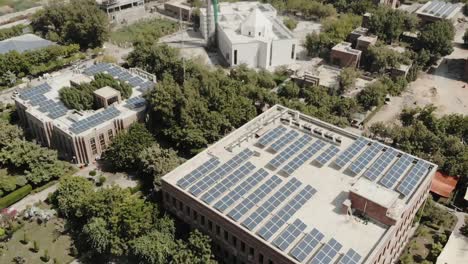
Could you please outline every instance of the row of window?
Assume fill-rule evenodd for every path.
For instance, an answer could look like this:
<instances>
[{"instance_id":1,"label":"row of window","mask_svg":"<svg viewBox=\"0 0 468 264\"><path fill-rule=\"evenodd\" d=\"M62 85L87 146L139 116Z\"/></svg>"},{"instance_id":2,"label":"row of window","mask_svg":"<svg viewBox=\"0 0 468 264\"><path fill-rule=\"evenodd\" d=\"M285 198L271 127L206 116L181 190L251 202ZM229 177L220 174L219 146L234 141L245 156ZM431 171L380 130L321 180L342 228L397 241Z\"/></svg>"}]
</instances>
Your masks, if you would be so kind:
<instances>
[{"instance_id":1,"label":"row of window","mask_svg":"<svg viewBox=\"0 0 468 264\"><path fill-rule=\"evenodd\" d=\"M96 144L96 140L94 137L89 140L92 151L93 156L94 155L98 154L97 146ZM99 136L99 141L101 148L101 150L104 150L106 147L106 143L105 138L103 133L102 132ZM110 129L108 131L108 137L109 141L112 141L114 136L113 131L114 130Z\"/></svg>"},{"instance_id":2,"label":"row of window","mask_svg":"<svg viewBox=\"0 0 468 264\"><path fill-rule=\"evenodd\" d=\"M171 205L174 210L181 213L194 224L210 235L214 240L214 247L216 255L222 256L225 263L242 264L246 262L242 261L242 257L238 259L236 255L231 255L227 249L228 248L234 248L236 251L240 249L240 255L252 262L255 256L255 250L253 247L249 246L243 241L238 239L235 235L231 234L226 230L222 230L220 226L196 211L183 203L170 195L166 191L165 196L165 201L167 205ZM255 263L264 264L274 264L274 260L268 259L268 262L262 253L258 253L257 260ZM227 246L224 247L216 242L218 241ZM223 251L222 248L226 248Z\"/></svg>"}]
</instances>

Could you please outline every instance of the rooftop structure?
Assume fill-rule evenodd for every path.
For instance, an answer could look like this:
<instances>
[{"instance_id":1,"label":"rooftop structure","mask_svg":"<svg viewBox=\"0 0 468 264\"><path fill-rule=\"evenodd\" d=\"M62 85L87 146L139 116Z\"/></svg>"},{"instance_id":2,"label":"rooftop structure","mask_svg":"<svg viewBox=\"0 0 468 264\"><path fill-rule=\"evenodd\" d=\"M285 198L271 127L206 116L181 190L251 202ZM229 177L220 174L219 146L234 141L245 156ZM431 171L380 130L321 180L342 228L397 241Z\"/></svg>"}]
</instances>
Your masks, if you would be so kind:
<instances>
[{"instance_id":1,"label":"rooftop structure","mask_svg":"<svg viewBox=\"0 0 468 264\"><path fill-rule=\"evenodd\" d=\"M439 20L450 20L454 22L457 16L460 12L464 4L458 3L451 3L443 1L429 1L416 11L416 14L425 22L431 22Z\"/></svg>"},{"instance_id":2,"label":"rooftop structure","mask_svg":"<svg viewBox=\"0 0 468 264\"><path fill-rule=\"evenodd\" d=\"M282 22L277 17L277 11L269 4L264 4L257 2L237 2L235 3L219 3L219 9L216 42L220 51L229 65L234 66L244 63L251 67L267 68L294 63L296 55L296 48L299 42L294 37L289 29L284 26ZM202 35L208 40L210 37L208 31L208 23L209 19L206 8L200 9L200 27Z\"/></svg>"},{"instance_id":3,"label":"rooftop structure","mask_svg":"<svg viewBox=\"0 0 468 264\"><path fill-rule=\"evenodd\" d=\"M116 134L125 129L132 123L141 119L145 108L145 101L142 97L142 94L153 87L155 79L149 80L141 77L134 71L129 71L115 65L103 63L94 65L81 72L73 72L69 71L58 75L35 87L22 91L15 97L15 101L22 125L26 126L41 144L58 149L61 156L77 163L89 163L99 156ZM108 73L118 80L129 84L134 88L131 98L121 102L120 93L111 87L104 87L95 91L96 100L99 110L78 111L69 109L60 101L59 94L60 89L78 84L84 82L92 80L94 75L101 72Z\"/></svg>"},{"instance_id":4,"label":"rooftop structure","mask_svg":"<svg viewBox=\"0 0 468 264\"><path fill-rule=\"evenodd\" d=\"M164 206L192 226L212 236L217 251L228 264L232 261L255 263L389 263L396 260L408 237L414 215L426 196L437 166L431 163L367 138L356 135L334 126L282 106L276 105L163 177L162 182Z\"/></svg>"},{"instance_id":5,"label":"rooftop structure","mask_svg":"<svg viewBox=\"0 0 468 264\"><path fill-rule=\"evenodd\" d=\"M169 15L177 19L180 19L184 21L190 21L193 7L184 0L173 0L164 3L164 9L168 15Z\"/></svg>"},{"instance_id":6,"label":"rooftop structure","mask_svg":"<svg viewBox=\"0 0 468 264\"><path fill-rule=\"evenodd\" d=\"M96 0L97 4L108 14L109 19L113 22L120 23L128 21L135 20L141 18L141 16L145 14L145 9L144 0Z\"/></svg>"},{"instance_id":7,"label":"rooftop structure","mask_svg":"<svg viewBox=\"0 0 468 264\"><path fill-rule=\"evenodd\" d=\"M355 68L359 66L360 59L361 57L362 51L355 49L351 48L352 44L348 42L343 42L334 46L332 49L330 56L332 64L342 67L355 67Z\"/></svg>"},{"instance_id":8,"label":"rooftop structure","mask_svg":"<svg viewBox=\"0 0 468 264\"><path fill-rule=\"evenodd\" d=\"M20 53L27 51L43 48L50 46L55 45L55 43L48 40L42 38L33 34L25 34L19 36L10 38L2 41L0 41L0 54L4 54L12 51L16 51Z\"/></svg>"}]
</instances>

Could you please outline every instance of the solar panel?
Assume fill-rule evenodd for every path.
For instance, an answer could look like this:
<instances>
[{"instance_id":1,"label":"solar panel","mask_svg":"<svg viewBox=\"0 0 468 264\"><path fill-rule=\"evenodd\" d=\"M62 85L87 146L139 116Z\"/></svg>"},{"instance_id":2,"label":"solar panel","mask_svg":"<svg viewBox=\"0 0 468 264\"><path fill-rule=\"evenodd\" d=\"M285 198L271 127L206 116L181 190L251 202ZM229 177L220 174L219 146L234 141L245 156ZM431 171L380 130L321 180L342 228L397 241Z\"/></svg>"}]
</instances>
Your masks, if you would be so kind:
<instances>
[{"instance_id":1,"label":"solar panel","mask_svg":"<svg viewBox=\"0 0 468 264\"><path fill-rule=\"evenodd\" d=\"M392 188L393 185L397 182L399 178L401 178L406 170L412 163L414 159L410 156L408 154L404 154L404 155L400 157L396 163L391 167L387 173L379 182L384 186L388 188Z\"/></svg>"},{"instance_id":2,"label":"solar panel","mask_svg":"<svg viewBox=\"0 0 468 264\"><path fill-rule=\"evenodd\" d=\"M332 145L322 153L315 159L316 162L322 166L324 165L339 152L339 148L335 146Z\"/></svg>"},{"instance_id":3,"label":"solar panel","mask_svg":"<svg viewBox=\"0 0 468 264\"><path fill-rule=\"evenodd\" d=\"M119 116L120 112L115 106L111 106L104 110L105 111L98 112L86 118L81 120L74 123L70 126L70 131L74 133L78 134L94 127L107 121L111 120L116 117Z\"/></svg>"},{"instance_id":4,"label":"solar panel","mask_svg":"<svg viewBox=\"0 0 468 264\"><path fill-rule=\"evenodd\" d=\"M286 132L287 129L283 126L279 126L271 130L264 135L259 139L258 144L259 144L264 147L265 146L271 143L272 141L276 139L285 132Z\"/></svg>"},{"instance_id":5,"label":"solar panel","mask_svg":"<svg viewBox=\"0 0 468 264\"><path fill-rule=\"evenodd\" d=\"M236 202L241 200L241 198L268 175L268 172L262 168L256 172L235 188L216 203L215 203L214 207L221 212L225 212L225 210Z\"/></svg>"},{"instance_id":6,"label":"solar panel","mask_svg":"<svg viewBox=\"0 0 468 264\"><path fill-rule=\"evenodd\" d=\"M312 145L307 148L301 153L282 168L281 170L289 175L290 175L301 166L304 164L323 147L327 144L323 142L323 141L319 139L319 140L315 141Z\"/></svg>"},{"instance_id":7,"label":"solar panel","mask_svg":"<svg viewBox=\"0 0 468 264\"><path fill-rule=\"evenodd\" d=\"M355 250L351 249L349 249L345 255L341 258L338 264L358 264L360 261L361 257Z\"/></svg>"},{"instance_id":8,"label":"solar panel","mask_svg":"<svg viewBox=\"0 0 468 264\"><path fill-rule=\"evenodd\" d=\"M222 178L246 161L252 156L253 156L254 152L249 149L245 149L236 155L234 157L212 172L206 177L203 178L192 186L190 187L189 192L195 196L197 196L201 193L206 190L215 183Z\"/></svg>"},{"instance_id":9,"label":"solar panel","mask_svg":"<svg viewBox=\"0 0 468 264\"><path fill-rule=\"evenodd\" d=\"M210 171L220 164L220 161L216 158L212 157L201 165L182 178L177 181L177 185L182 188L185 189L203 176Z\"/></svg>"},{"instance_id":10,"label":"solar panel","mask_svg":"<svg viewBox=\"0 0 468 264\"><path fill-rule=\"evenodd\" d=\"M342 245L334 239L332 239L334 238L330 239L328 243L323 246L312 259L309 263L312 264L327 264L332 263L332 259L337 255L339 251L342 247Z\"/></svg>"},{"instance_id":11,"label":"solar panel","mask_svg":"<svg viewBox=\"0 0 468 264\"><path fill-rule=\"evenodd\" d=\"M263 238L268 241L296 212L315 194L316 190L308 185L302 190L280 210L257 232Z\"/></svg>"},{"instance_id":12,"label":"solar panel","mask_svg":"<svg viewBox=\"0 0 468 264\"><path fill-rule=\"evenodd\" d=\"M343 153L341 153L335 161L335 164L340 168L341 168L345 165L365 147L370 141L362 137L361 137L354 141L352 145L346 149Z\"/></svg>"},{"instance_id":13,"label":"solar panel","mask_svg":"<svg viewBox=\"0 0 468 264\"><path fill-rule=\"evenodd\" d=\"M251 194L228 213L228 216L237 221L243 217L251 208L258 203L264 198L269 195L269 194L275 187L279 185L282 181L279 177L274 175L269 179L262 185L258 188Z\"/></svg>"},{"instance_id":14,"label":"solar panel","mask_svg":"<svg viewBox=\"0 0 468 264\"><path fill-rule=\"evenodd\" d=\"M255 165L249 162L246 163L236 170L224 180L215 185L215 186L205 193L201 198L202 200L208 204L212 202L231 187L237 183L244 177L255 169Z\"/></svg>"},{"instance_id":15,"label":"solar panel","mask_svg":"<svg viewBox=\"0 0 468 264\"><path fill-rule=\"evenodd\" d=\"M250 230L252 230L257 226L276 208L284 201L288 198L288 196L301 186L301 182L294 178L293 178L288 182L275 193L266 201L259 207L246 219L241 224Z\"/></svg>"},{"instance_id":16,"label":"solar panel","mask_svg":"<svg viewBox=\"0 0 468 264\"><path fill-rule=\"evenodd\" d=\"M448 15L452 13L454 10L458 8L458 5L454 4L452 5L444 11L441 15L441 17L445 18L449 16Z\"/></svg>"},{"instance_id":17,"label":"solar panel","mask_svg":"<svg viewBox=\"0 0 468 264\"><path fill-rule=\"evenodd\" d=\"M124 106L130 109L133 109L138 108L145 105L146 104L146 100L142 97L140 96L136 96L138 97L134 97L127 100L125 105Z\"/></svg>"},{"instance_id":18,"label":"solar panel","mask_svg":"<svg viewBox=\"0 0 468 264\"><path fill-rule=\"evenodd\" d=\"M375 156L379 155L379 152L384 149L383 145L377 142L373 142L371 146L359 156L356 160L352 162L350 166L350 170L355 174L359 174L371 161Z\"/></svg>"},{"instance_id":19,"label":"solar panel","mask_svg":"<svg viewBox=\"0 0 468 264\"><path fill-rule=\"evenodd\" d=\"M415 188L422 177L427 174L430 166L430 164L422 160L419 160L416 164L409 172L407 175L400 184L397 190L404 195L407 196L412 193Z\"/></svg>"},{"instance_id":20,"label":"solar panel","mask_svg":"<svg viewBox=\"0 0 468 264\"><path fill-rule=\"evenodd\" d=\"M312 137L311 137L307 135L303 135L302 137L297 140L280 153L271 160L267 165L274 168L277 168L298 152L307 144L312 140Z\"/></svg>"},{"instance_id":21,"label":"solar panel","mask_svg":"<svg viewBox=\"0 0 468 264\"><path fill-rule=\"evenodd\" d=\"M372 181L376 180L383 172L385 169L392 161L398 154L399 152L392 148L388 148L370 167L367 171L365 171L363 175L367 178Z\"/></svg>"},{"instance_id":22,"label":"solar panel","mask_svg":"<svg viewBox=\"0 0 468 264\"><path fill-rule=\"evenodd\" d=\"M291 249L290 254L292 256L296 259L301 262L303 262L307 257L314 249L320 242L324 237L323 233L314 228L314 229L301 239L298 244Z\"/></svg>"},{"instance_id":23,"label":"solar panel","mask_svg":"<svg viewBox=\"0 0 468 264\"><path fill-rule=\"evenodd\" d=\"M297 218L293 223L286 228L272 243L280 249L280 250L285 251L293 242L296 238L300 236L302 232L306 229L307 225Z\"/></svg>"},{"instance_id":24,"label":"solar panel","mask_svg":"<svg viewBox=\"0 0 468 264\"><path fill-rule=\"evenodd\" d=\"M286 145L296 138L299 134L297 131L291 130L286 134L272 144L270 148L276 152L277 152Z\"/></svg>"}]
</instances>

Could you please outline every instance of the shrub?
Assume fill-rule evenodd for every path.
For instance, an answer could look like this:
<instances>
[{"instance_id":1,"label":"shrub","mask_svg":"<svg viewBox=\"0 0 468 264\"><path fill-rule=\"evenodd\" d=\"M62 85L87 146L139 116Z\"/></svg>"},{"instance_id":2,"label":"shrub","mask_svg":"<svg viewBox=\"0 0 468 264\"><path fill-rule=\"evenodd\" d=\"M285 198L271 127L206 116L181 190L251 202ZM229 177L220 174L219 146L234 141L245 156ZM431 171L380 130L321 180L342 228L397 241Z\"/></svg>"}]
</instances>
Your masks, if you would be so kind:
<instances>
[{"instance_id":1,"label":"shrub","mask_svg":"<svg viewBox=\"0 0 468 264\"><path fill-rule=\"evenodd\" d=\"M6 208L7 207L11 205L20 200L29 194L32 190L32 186L28 184L22 187L11 193L0 199L0 209Z\"/></svg>"},{"instance_id":2,"label":"shrub","mask_svg":"<svg viewBox=\"0 0 468 264\"><path fill-rule=\"evenodd\" d=\"M29 238L26 232L23 233L23 238L20 242L23 244L25 244L25 245L29 243Z\"/></svg>"},{"instance_id":3,"label":"shrub","mask_svg":"<svg viewBox=\"0 0 468 264\"><path fill-rule=\"evenodd\" d=\"M89 172L89 175L93 177L97 175L97 174L96 170L93 170Z\"/></svg>"},{"instance_id":4,"label":"shrub","mask_svg":"<svg viewBox=\"0 0 468 264\"><path fill-rule=\"evenodd\" d=\"M39 252L39 248L40 250L38 242L35 240L33 242L33 246L32 251L36 253Z\"/></svg>"},{"instance_id":5,"label":"shrub","mask_svg":"<svg viewBox=\"0 0 468 264\"><path fill-rule=\"evenodd\" d=\"M5 234L5 230L2 228L0 228L0 237L4 236Z\"/></svg>"},{"instance_id":6,"label":"shrub","mask_svg":"<svg viewBox=\"0 0 468 264\"><path fill-rule=\"evenodd\" d=\"M99 177L98 184L98 186L102 186L106 181L106 177L102 175Z\"/></svg>"},{"instance_id":7,"label":"shrub","mask_svg":"<svg viewBox=\"0 0 468 264\"><path fill-rule=\"evenodd\" d=\"M289 17L285 18L283 22L286 27L290 30L292 31L293 30L297 27L298 22L295 19L291 18L287 18Z\"/></svg>"},{"instance_id":8,"label":"shrub","mask_svg":"<svg viewBox=\"0 0 468 264\"><path fill-rule=\"evenodd\" d=\"M44 254L41 258L44 262L48 262L50 259L50 257L47 249L45 249Z\"/></svg>"}]
</instances>

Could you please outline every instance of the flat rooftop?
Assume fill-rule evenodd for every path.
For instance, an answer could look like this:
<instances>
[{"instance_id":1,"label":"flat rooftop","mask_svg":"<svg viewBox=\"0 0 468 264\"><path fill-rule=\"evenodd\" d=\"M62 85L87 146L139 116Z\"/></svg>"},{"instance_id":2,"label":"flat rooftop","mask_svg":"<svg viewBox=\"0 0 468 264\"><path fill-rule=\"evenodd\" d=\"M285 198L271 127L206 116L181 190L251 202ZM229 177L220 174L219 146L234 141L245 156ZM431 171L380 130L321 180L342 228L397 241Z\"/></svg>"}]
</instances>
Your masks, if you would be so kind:
<instances>
[{"instance_id":1,"label":"flat rooftop","mask_svg":"<svg viewBox=\"0 0 468 264\"><path fill-rule=\"evenodd\" d=\"M351 47L351 43L347 42L342 42L337 44L331 49L333 50L340 51L346 53L357 55L361 54L362 53L360 50L354 49Z\"/></svg>"},{"instance_id":2,"label":"flat rooftop","mask_svg":"<svg viewBox=\"0 0 468 264\"><path fill-rule=\"evenodd\" d=\"M14 37L0 41L0 54L4 54L12 51L16 51L20 53L27 51L34 50L47 47L49 46L56 45L55 43L48 40L42 38L33 34L25 34L15 37Z\"/></svg>"},{"instance_id":3,"label":"flat rooftop","mask_svg":"<svg viewBox=\"0 0 468 264\"><path fill-rule=\"evenodd\" d=\"M343 213L342 206L351 191L386 207L394 217L399 217L412 195L435 165L372 140L348 132L342 129L286 108L276 105L163 177L164 182L173 186L211 210L289 258L295 263L309 263L313 258L315 262L322 257L318 252L329 246L336 249L331 255L334 264L352 254L359 260L354 263L363 263L388 230L388 226L371 220L367 222L356 216ZM312 243L315 238L317 243Z\"/></svg>"},{"instance_id":4,"label":"flat rooftop","mask_svg":"<svg viewBox=\"0 0 468 264\"><path fill-rule=\"evenodd\" d=\"M15 100L20 102L27 107L27 111L39 120L51 122L55 125L71 135L78 135L87 131L92 128L96 128L118 117L122 118L132 114L136 111L141 111L145 105L145 101L142 95L154 86L153 82L148 80L117 65L105 63L100 63L92 66L81 72L67 71L56 73L40 85L21 91ZM71 82L78 83L90 81L96 73L108 73L116 79L127 83L133 87L133 91L131 97L119 104L114 104L110 107L96 110L80 111L69 109L60 101L59 92L62 88L71 86ZM113 88L106 89L102 88L97 90L105 93L110 92L116 92Z\"/></svg>"},{"instance_id":5,"label":"flat rooftop","mask_svg":"<svg viewBox=\"0 0 468 264\"><path fill-rule=\"evenodd\" d=\"M451 3L443 1L430 1L425 4L415 12L419 15L421 15L428 16L443 19L451 19L462 10L463 4L459 3Z\"/></svg>"}]
</instances>

